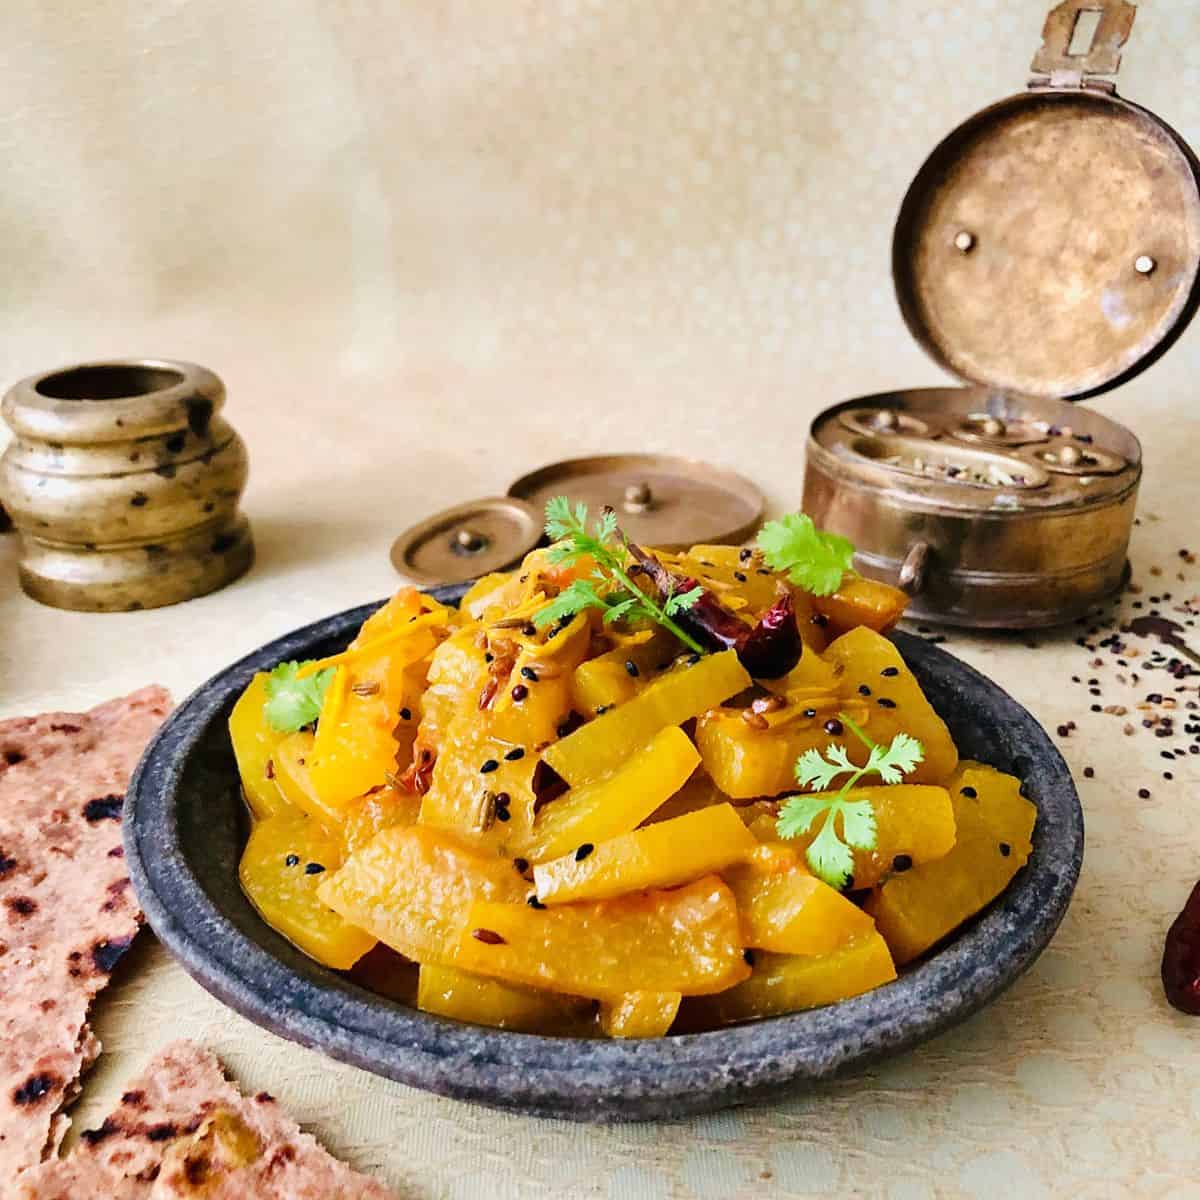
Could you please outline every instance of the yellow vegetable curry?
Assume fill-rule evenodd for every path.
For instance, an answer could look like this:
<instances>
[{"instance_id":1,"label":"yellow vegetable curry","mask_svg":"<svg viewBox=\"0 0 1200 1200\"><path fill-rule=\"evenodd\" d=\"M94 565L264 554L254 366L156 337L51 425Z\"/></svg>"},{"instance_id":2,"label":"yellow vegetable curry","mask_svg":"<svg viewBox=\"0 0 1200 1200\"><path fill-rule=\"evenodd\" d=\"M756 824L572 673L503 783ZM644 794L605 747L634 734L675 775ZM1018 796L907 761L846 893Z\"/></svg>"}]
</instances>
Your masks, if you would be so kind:
<instances>
[{"instance_id":1,"label":"yellow vegetable curry","mask_svg":"<svg viewBox=\"0 0 1200 1200\"><path fill-rule=\"evenodd\" d=\"M298 686L320 682L317 720L283 731L269 719L271 678L256 676L231 713L230 731L253 828L239 868L243 890L266 921L316 961L370 982L387 954L420 1009L457 1020L557 1036L658 1037L824 1005L885 985L998 895L1027 860L1036 812L1012 777L960 758L947 729L885 633L904 610L902 592L849 575L829 595L813 595L766 566L759 550L700 546L653 559L751 627L787 593L787 618L798 624L800 659L778 679L753 678L734 647L699 654L660 622L611 620L599 606L541 624L534 617L595 565L537 549L515 571L480 579L455 610L407 587L369 618L345 653L294 670ZM817 824L801 837L780 836L779 807L798 792L795 764L809 750L863 767L870 749L900 733L921 743L921 762L899 782L853 786L828 811L827 821L849 821L848 803L871 815L872 848L854 847L850 876L834 887L811 867Z\"/></svg>"}]
</instances>

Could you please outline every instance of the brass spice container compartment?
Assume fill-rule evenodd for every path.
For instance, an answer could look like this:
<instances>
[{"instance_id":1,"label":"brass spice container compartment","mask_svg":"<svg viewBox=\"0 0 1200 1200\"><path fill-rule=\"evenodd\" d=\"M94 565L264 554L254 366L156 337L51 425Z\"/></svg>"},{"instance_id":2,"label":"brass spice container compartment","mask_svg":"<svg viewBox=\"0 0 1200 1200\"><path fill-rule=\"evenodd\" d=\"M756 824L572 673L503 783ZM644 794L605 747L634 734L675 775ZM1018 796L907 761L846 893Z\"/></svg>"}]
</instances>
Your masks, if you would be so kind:
<instances>
[{"instance_id":1,"label":"brass spice container compartment","mask_svg":"<svg viewBox=\"0 0 1200 1200\"><path fill-rule=\"evenodd\" d=\"M892 266L898 304L912 335L935 360L969 386L895 391L848 401L820 414L810 428L803 505L817 523L854 540L861 573L899 584L911 592L913 617L963 626L1005 628L1045 627L1071 619L1121 587L1142 467L1138 439L1118 423L1068 402L1110 390L1147 368L1179 337L1200 304L1200 164L1183 140L1155 115L1117 95L1113 79L1137 9L1122 0L1067 0L1050 11L1027 90L972 115L937 146L911 184L895 223Z\"/></svg>"}]
</instances>

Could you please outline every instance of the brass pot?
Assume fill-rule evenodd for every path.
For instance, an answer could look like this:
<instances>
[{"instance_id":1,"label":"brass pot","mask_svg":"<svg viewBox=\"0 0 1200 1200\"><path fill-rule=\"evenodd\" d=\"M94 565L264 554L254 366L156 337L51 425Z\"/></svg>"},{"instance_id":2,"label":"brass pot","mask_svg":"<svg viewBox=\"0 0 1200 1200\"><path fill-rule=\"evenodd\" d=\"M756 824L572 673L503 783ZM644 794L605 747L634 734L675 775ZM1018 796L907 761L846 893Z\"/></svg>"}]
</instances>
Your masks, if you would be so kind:
<instances>
[{"instance_id":1,"label":"brass pot","mask_svg":"<svg viewBox=\"0 0 1200 1200\"><path fill-rule=\"evenodd\" d=\"M1140 446L1130 430L1070 402L1115 388L1149 366L1176 341L1200 306L1200 163L1178 134L1152 113L1116 95L1114 78L1137 10L1126 0L1060 0L1047 17L1028 88L977 113L944 138L920 169L903 200L893 233L893 277L900 310L917 343L967 387L905 389L859 398L824 411L811 426L803 503L816 522L855 541L861 572L898 584L913 594L912 616L981 629L1049 626L1078 617L1121 587L1142 467ZM1084 16L1097 18L1087 47L1075 44Z\"/></svg>"},{"instance_id":2,"label":"brass pot","mask_svg":"<svg viewBox=\"0 0 1200 1200\"><path fill-rule=\"evenodd\" d=\"M30 597L55 607L87 611L124 611L168 605L215 590L241 576L253 562L254 550L248 522L238 509L249 467L244 442L219 414L226 394L221 380L206 368L183 362L131 359L79 365L32 376L17 383L5 396L1 413L15 436L0 460L0 495L21 537L20 583Z\"/></svg>"},{"instance_id":3,"label":"brass pot","mask_svg":"<svg viewBox=\"0 0 1200 1200\"><path fill-rule=\"evenodd\" d=\"M847 402L819 414L810 429L803 507L818 524L836 530L856 543L856 565L862 574L902 586L912 595L911 617L977 628L1028 628L1050 626L1075 618L1122 586L1141 473L1141 448L1134 434L1094 411L1051 399L1001 397L982 388L929 388L886 393Z\"/></svg>"}]
</instances>

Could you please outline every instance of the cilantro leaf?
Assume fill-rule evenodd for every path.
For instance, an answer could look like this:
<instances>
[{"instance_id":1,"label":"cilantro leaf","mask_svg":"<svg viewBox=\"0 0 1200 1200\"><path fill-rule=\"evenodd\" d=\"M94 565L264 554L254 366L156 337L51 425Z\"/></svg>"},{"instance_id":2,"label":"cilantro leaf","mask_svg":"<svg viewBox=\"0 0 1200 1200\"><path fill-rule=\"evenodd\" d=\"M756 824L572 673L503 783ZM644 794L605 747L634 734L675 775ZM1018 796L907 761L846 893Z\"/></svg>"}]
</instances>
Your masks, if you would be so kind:
<instances>
[{"instance_id":1,"label":"cilantro leaf","mask_svg":"<svg viewBox=\"0 0 1200 1200\"><path fill-rule=\"evenodd\" d=\"M293 732L315 721L319 717L325 694L335 674L335 668L328 667L303 679L296 679L297 672L306 664L293 661L278 664L269 674L266 681L267 698L264 711L268 724L278 732Z\"/></svg>"},{"instance_id":2,"label":"cilantro leaf","mask_svg":"<svg viewBox=\"0 0 1200 1200\"><path fill-rule=\"evenodd\" d=\"M835 743L822 750L811 748L798 758L794 772L799 785L828 789L841 774L849 776L835 793L799 795L790 798L781 806L775 827L782 838L789 839L805 835L823 814L824 824L807 849L806 857L812 872L832 886L842 889L853 872L853 849L870 850L877 846L877 823L870 800L849 798L851 790L866 774L878 774L885 784L897 784L924 759L921 742L904 733L897 733L887 747L876 743L844 712L838 718L870 750L864 766L855 767L842 743ZM841 836L836 825L840 813Z\"/></svg>"},{"instance_id":3,"label":"cilantro leaf","mask_svg":"<svg viewBox=\"0 0 1200 1200\"><path fill-rule=\"evenodd\" d=\"M704 588L699 585L689 591L669 596L665 602L664 609L668 616L674 616L693 607L704 594Z\"/></svg>"},{"instance_id":4,"label":"cilantro leaf","mask_svg":"<svg viewBox=\"0 0 1200 1200\"><path fill-rule=\"evenodd\" d=\"M808 848L807 859L814 873L828 884L840 890L852 875L854 863L852 849L838 837L835 827L836 810L831 809L819 833Z\"/></svg>"},{"instance_id":5,"label":"cilantro leaf","mask_svg":"<svg viewBox=\"0 0 1200 1200\"><path fill-rule=\"evenodd\" d=\"M840 806L843 838L849 846L865 850L873 849L876 845L877 831L876 819L871 802L866 799L855 800L843 799Z\"/></svg>"},{"instance_id":6,"label":"cilantro leaf","mask_svg":"<svg viewBox=\"0 0 1200 1200\"><path fill-rule=\"evenodd\" d=\"M852 571L854 548L850 541L838 535L818 530L809 516L801 513L791 513L779 520L766 523L758 535L757 542L767 564L772 570L787 574L791 581L814 595L825 596L836 591L847 573Z\"/></svg>"},{"instance_id":7,"label":"cilantro leaf","mask_svg":"<svg viewBox=\"0 0 1200 1200\"><path fill-rule=\"evenodd\" d=\"M606 602L598 593L595 586L590 580L580 579L574 581L553 600L534 614L532 619L535 626L541 628L562 621L590 608L607 608Z\"/></svg>"},{"instance_id":8,"label":"cilantro leaf","mask_svg":"<svg viewBox=\"0 0 1200 1200\"><path fill-rule=\"evenodd\" d=\"M706 649L675 622L674 617L695 603L704 590L697 588L677 597L669 596L662 604L634 584L627 569L629 550L614 512L607 508L589 531L587 506L579 502L573 509L566 497L556 496L547 501L545 529L554 544L547 551L548 560L555 564L570 565L589 556L596 564L591 580L576 580L532 616L533 624L540 628L591 608L603 609L605 622L644 619L653 621L665 627L694 652L704 654Z\"/></svg>"},{"instance_id":9,"label":"cilantro leaf","mask_svg":"<svg viewBox=\"0 0 1200 1200\"><path fill-rule=\"evenodd\" d=\"M606 624L618 621L626 618L637 611L639 602L634 597L626 597L613 603L611 597L608 603L608 607L603 619Z\"/></svg>"},{"instance_id":10,"label":"cilantro leaf","mask_svg":"<svg viewBox=\"0 0 1200 1200\"><path fill-rule=\"evenodd\" d=\"M777 831L781 837L789 839L801 836L809 830L815 820L828 809L829 803L826 797L814 795L801 795L792 797L781 807L777 823Z\"/></svg>"},{"instance_id":11,"label":"cilantro leaf","mask_svg":"<svg viewBox=\"0 0 1200 1200\"><path fill-rule=\"evenodd\" d=\"M586 507L581 504L576 512L572 511L570 504L566 497L557 496L550 499L546 505L545 524L547 534L553 541L557 542L583 530L586 519Z\"/></svg>"},{"instance_id":12,"label":"cilantro leaf","mask_svg":"<svg viewBox=\"0 0 1200 1200\"><path fill-rule=\"evenodd\" d=\"M848 772L852 773L858 769L849 761L844 747L839 744L828 747L827 753L830 761L826 760L820 749L814 747L802 753L795 766L795 778L801 786L825 790L831 787L838 775Z\"/></svg>"},{"instance_id":13,"label":"cilantro leaf","mask_svg":"<svg viewBox=\"0 0 1200 1200\"><path fill-rule=\"evenodd\" d=\"M904 776L912 772L923 759L923 747L919 741L901 732L896 734L890 745L881 755L872 769L878 773L885 784L899 784Z\"/></svg>"}]
</instances>

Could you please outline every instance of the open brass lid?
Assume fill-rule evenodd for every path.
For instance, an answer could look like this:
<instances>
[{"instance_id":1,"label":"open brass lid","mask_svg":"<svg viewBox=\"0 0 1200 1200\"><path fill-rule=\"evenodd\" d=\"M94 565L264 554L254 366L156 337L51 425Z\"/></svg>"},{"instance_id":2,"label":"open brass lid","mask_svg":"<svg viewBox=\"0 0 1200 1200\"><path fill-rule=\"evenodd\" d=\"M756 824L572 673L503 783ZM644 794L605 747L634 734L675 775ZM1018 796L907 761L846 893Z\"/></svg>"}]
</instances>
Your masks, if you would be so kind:
<instances>
[{"instance_id":1,"label":"open brass lid","mask_svg":"<svg viewBox=\"0 0 1200 1200\"><path fill-rule=\"evenodd\" d=\"M1200 166L1182 139L1154 114L1117 96L1113 81L1136 9L1122 0L1066 0L1049 14L1028 89L974 115L939 144L917 174L901 206L893 238L893 273L898 301L912 334L936 361L966 381L1011 394L1075 399L1102 392L1144 370L1182 333L1200 301ZM1099 14L1089 47L1074 47L1085 15Z\"/></svg>"}]
</instances>

